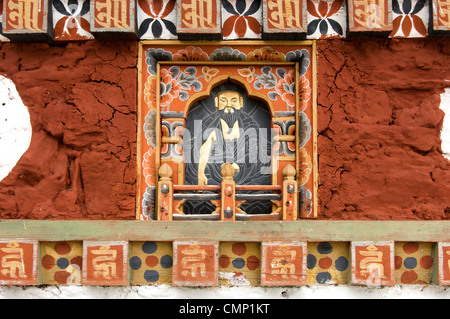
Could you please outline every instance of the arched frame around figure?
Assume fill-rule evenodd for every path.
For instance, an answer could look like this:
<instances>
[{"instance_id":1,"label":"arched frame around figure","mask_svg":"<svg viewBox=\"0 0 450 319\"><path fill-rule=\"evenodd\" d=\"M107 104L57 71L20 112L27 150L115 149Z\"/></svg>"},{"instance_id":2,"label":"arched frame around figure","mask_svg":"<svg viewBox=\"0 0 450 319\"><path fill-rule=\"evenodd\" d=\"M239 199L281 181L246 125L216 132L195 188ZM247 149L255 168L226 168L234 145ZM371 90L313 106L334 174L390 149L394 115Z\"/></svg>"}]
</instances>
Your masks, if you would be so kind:
<instances>
[{"instance_id":1,"label":"arched frame around figure","mask_svg":"<svg viewBox=\"0 0 450 319\"><path fill-rule=\"evenodd\" d=\"M248 98L263 103L270 114L270 127L279 133L277 156L280 166L277 174L272 175L272 185L280 185L283 178L282 172L284 167L290 163L298 172L297 180L303 193L299 215L303 218L314 218L315 214L317 179L316 165L315 72L315 45L314 41L290 42L215 42L188 43L177 41L148 41L140 43L139 73L138 180L137 219L154 219L154 191L157 184L157 171L162 164L169 164L173 172L172 178L174 185L184 185L184 157L182 145L184 128L190 108L198 102L208 97L217 87L228 83L232 83L242 88Z\"/></svg>"},{"instance_id":2,"label":"arched frame around figure","mask_svg":"<svg viewBox=\"0 0 450 319\"><path fill-rule=\"evenodd\" d=\"M273 117L275 113L274 108L272 104L272 100L269 99L267 95L262 94L253 89L248 82L239 77L229 74L225 74L219 76L215 78L209 83L208 88L204 92L200 92L195 94L187 100L184 112L187 114L192 105L199 100L207 98L211 94L211 90L216 87L222 84L229 82L234 83L245 88L246 94L251 98L261 101L267 105L272 117Z\"/></svg>"}]
</instances>

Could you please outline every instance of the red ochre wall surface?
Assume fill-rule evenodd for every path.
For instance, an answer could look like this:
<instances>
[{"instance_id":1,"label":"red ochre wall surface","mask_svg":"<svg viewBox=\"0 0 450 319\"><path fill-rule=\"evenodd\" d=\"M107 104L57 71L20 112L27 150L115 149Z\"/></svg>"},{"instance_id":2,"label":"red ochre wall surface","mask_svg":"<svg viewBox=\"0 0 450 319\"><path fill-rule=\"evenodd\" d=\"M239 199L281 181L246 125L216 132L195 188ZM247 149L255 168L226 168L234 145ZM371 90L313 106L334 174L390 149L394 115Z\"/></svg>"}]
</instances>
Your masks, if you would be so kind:
<instances>
[{"instance_id":1,"label":"red ochre wall surface","mask_svg":"<svg viewBox=\"0 0 450 319\"><path fill-rule=\"evenodd\" d=\"M449 85L450 73L449 67L450 43L446 38L403 39L360 39L318 41L318 130L319 190L318 219L406 220L429 220L450 219L450 161L442 156L440 135L444 114L439 108L441 92ZM132 220L136 218L137 57L138 42L119 40L93 41L64 44L4 43L0 45L0 73L13 80L22 99L29 110L33 132L30 147L7 177L0 182L0 219L57 219Z\"/></svg>"}]
</instances>

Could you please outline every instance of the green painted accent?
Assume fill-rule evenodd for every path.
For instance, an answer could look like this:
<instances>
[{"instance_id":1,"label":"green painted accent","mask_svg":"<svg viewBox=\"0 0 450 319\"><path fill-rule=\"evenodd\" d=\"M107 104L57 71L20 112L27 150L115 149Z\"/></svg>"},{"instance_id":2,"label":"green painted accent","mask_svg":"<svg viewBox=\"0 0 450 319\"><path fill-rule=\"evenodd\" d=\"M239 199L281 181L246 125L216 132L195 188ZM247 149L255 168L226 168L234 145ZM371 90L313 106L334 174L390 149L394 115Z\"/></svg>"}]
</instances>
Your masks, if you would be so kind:
<instances>
[{"instance_id":1,"label":"green painted accent","mask_svg":"<svg viewBox=\"0 0 450 319\"><path fill-rule=\"evenodd\" d=\"M24 220L1 220L0 225L0 238L9 238L36 239L40 241L97 240L159 241L188 240L245 241L268 241L272 240L289 241L386 241L446 242L450 240L450 221L323 221L319 220L281 221L140 221L101 221L93 220L89 221L81 220L58 221Z\"/></svg>"}]
</instances>

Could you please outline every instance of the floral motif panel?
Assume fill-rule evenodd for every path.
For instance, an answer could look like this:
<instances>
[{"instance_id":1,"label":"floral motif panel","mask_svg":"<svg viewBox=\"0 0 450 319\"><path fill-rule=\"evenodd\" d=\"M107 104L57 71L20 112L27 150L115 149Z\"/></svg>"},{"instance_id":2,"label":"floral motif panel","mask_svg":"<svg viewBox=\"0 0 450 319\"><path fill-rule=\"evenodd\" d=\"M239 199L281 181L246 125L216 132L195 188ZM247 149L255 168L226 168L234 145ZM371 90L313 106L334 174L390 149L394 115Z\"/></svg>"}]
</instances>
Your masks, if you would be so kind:
<instances>
[{"instance_id":1,"label":"floral motif panel","mask_svg":"<svg viewBox=\"0 0 450 319\"><path fill-rule=\"evenodd\" d=\"M262 9L261 0L254 0L250 1L240 0L222 0L222 34L224 40L241 39L261 39L262 31L261 27L262 23Z\"/></svg>"},{"instance_id":2,"label":"floral motif panel","mask_svg":"<svg viewBox=\"0 0 450 319\"><path fill-rule=\"evenodd\" d=\"M216 87L227 81L238 83L249 95L264 102L270 109L272 129L285 138L278 141L275 145L278 170L272 174L272 185L279 185L283 179L283 170L289 163L298 170L297 179L300 190L300 216L304 218L314 218L315 178L314 168L315 162L313 93L312 42L293 42L288 45L269 42L248 45L230 42L229 46L222 43L208 42L202 45L182 45L178 43L159 44L155 46L144 42L142 46L141 59L139 136L141 141L140 147L139 164L141 170L137 218L141 220L156 220L155 205L155 191L158 180L157 172L163 163L167 163L173 170L172 180L175 185L184 185L185 156L182 141L186 126L186 117L190 106L207 95ZM178 210L181 204L174 199L174 209Z\"/></svg>"},{"instance_id":3,"label":"floral motif panel","mask_svg":"<svg viewBox=\"0 0 450 319\"><path fill-rule=\"evenodd\" d=\"M138 35L141 40L153 39L177 39L176 26L176 19L177 15L176 8L176 0L137 0L137 13Z\"/></svg>"}]
</instances>

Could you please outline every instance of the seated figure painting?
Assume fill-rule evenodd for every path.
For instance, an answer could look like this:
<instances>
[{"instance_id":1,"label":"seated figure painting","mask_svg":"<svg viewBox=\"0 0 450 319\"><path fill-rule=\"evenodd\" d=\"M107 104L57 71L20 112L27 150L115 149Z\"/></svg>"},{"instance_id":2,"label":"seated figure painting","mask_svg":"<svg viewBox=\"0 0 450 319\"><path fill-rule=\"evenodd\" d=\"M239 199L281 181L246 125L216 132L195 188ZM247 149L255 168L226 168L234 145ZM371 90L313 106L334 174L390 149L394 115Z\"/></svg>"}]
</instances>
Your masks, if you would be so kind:
<instances>
[{"instance_id":1,"label":"seated figure painting","mask_svg":"<svg viewBox=\"0 0 450 319\"><path fill-rule=\"evenodd\" d=\"M195 102L189 110L186 123L186 132L183 137L183 149L185 156L185 184L192 185L218 185L222 182L221 168L224 163L231 163L235 171L233 178L237 185L271 185L272 143L271 116L267 106L262 101L250 98L242 87L237 84L228 82L220 85L211 90L209 97ZM270 200L252 203L244 203L240 208L247 213L268 214L271 209ZM210 213L215 209L210 202L201 203L191 202L184 205L184 213Z\"/></svg>"}]
</instances>

